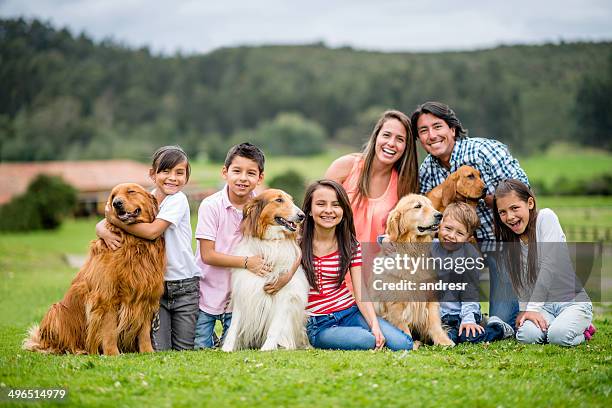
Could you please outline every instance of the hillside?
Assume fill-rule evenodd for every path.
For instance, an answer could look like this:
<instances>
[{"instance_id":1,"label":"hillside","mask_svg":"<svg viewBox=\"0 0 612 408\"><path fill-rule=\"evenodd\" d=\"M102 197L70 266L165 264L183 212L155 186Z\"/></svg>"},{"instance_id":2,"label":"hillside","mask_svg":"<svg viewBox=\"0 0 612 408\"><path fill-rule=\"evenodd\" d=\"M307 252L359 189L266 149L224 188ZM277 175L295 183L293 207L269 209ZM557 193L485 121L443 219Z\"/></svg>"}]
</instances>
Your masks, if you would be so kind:
<instances>
[{"instance_id":1,"label":"hillside","mask_svg":"<svg viewBox=\"0 0 612 408\"><path fill-rule=\"evenodd\" d=\"M181 143L193 155L223 152L228 142L250 136L249 130L266 134L266 126L278 122L278 114L294 112L285 122L299 131L306 127L325 141L358 146L373 126L373 121L384 109L394 107L409 113L423 100L441 100L453 106L472 136L494 137L508 143L512 150L526 155L543 149L553 141L565 140L611 148L612 76L612 43L566 43L535 46L512 46L469 52L425 53L387 53L358 51L349 48L331 49L323 45L246 47L221 49L205 55L164 57L153 55L146 49L130 49L110 41L95 42L82 34L77 35L38 21L0 20L0 161L127 157L145 159L156 146L169 143Z\"/></svg>"}]
</instances>

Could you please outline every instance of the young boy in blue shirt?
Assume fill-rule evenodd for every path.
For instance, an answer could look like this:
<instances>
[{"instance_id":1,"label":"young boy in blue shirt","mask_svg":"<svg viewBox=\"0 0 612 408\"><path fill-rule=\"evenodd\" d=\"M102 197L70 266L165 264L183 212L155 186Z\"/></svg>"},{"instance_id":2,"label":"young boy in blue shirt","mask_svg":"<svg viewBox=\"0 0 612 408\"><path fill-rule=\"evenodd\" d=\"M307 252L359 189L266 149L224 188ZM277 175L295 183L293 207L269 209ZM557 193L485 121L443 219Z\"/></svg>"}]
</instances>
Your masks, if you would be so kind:
<instances>
[{"instance_id":1,"label":"young boy in blue shirt","mask_svg":"<svg viewBox=\"0 0 612 408\"><path fill-rule=\"evenodd\" d=\"M466 282L466 290L458 293L449 291L443 293L440 299L440 311L442 322L448 332L449 338L456 344L467 342L473 343L490 342L515 336L511 326L495 316L490 317L485 327L480 325L482 317L478 296L478 274L480 267L484 266L483 258L474 245L468 241L480 224L479 219L474 208L465 203L453 203L446 208L439 229L438 236L439 240L432 245L432 257L444 260L454 259L452 264L455 268L445 268L450 262L441 262L442 267L437 269L438 278L446 282Z\"/></svg>"}]
</instances>

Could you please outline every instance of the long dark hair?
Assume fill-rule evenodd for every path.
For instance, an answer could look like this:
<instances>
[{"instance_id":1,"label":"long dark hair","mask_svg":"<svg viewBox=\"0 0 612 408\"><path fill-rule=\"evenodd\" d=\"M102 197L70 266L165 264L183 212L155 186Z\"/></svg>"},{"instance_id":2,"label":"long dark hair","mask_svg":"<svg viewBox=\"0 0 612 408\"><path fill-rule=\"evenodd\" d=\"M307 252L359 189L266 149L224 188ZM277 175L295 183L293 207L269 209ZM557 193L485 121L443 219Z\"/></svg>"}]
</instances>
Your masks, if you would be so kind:
<instances>
[{"instance_id":1,"label":"long dark hair","mask_svg":"<svg viewBox=\"0 0 612 408\"><path fill-rule=\"evenodd\" d=\"M398 120L404 127L406 131L406 144L405 149L401 157L393 164L398 174L397 193L398 199L410 193L418 193L418 165L416 145L415 141L411 136L411 127L410 120L405 114L400 111L394 110L389 110L384 112L377 122L373 130L363 151L364 163L358 182L358 204L363 197L369 197L369 192L371 173L371 167L374 159L376 142L379 133L386 122L393 119Z\"/></svg>"},{"instance_id":2,"label":"long dark hair","mask_svg":"<svg viewBox=\"0 0 612 408\"><path fill-rule=\"evenodd\" d=\"M515 179L507 179L499 183L494 193L493 210L496 240L500 243L509 243L509 245L504 245L501 250L502 258L507 271L509 271L511 280L514 288L518 290L528 288L535 283L537 276L537 253L536 230L536 222L538 213L534 194L527 185L520 181ZM506 225L502 222L498 212L497 199L512 193L513 191L519 199L527 203L530 197L533 201L534 205L530 212L528 224L526 228L526 232L528 237L528 247L527 274L524 273L523 266L525 261L522 257L522 253L520 244L520 237L516 234Z\"/></svg>"},{"instance_id":3,"label":"long dark hair","mask_svg":"<svg viewBox=\"0 0 612 408\"><path fill-rule=\"evenodd\" d=\"M300 245L302 253L302 266L305 271L309 283L312 288L319 290L313 261L314 257L313 250L313 244L315 224L311 214L313 193L320 188L329 188L335 191L337 199L343 211L342 221L335 227L335 236L338 247L340 266L340 272L338 278L337 287L340 287L350 267L351 259L358 245L349 198L343 187L335 181L327 179L323 179L314 182L309 185L306 191L303 203L303 211L306 216L301 228L301 234Z\"/></svg>"}]
</instances>

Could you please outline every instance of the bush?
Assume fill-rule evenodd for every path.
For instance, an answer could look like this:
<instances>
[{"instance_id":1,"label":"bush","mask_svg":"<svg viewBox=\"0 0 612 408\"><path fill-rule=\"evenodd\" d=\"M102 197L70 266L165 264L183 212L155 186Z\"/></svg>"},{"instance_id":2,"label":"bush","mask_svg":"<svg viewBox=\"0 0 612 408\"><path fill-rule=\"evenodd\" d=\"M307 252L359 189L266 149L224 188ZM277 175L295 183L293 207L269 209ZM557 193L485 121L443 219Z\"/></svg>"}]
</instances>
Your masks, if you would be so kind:
<instances>
[{"instance_id":1,"label":"bush","mask_svg":"<svg viewBox=\"0 0 612 408\"><path fill-rule=\"evenodd\" d=\"M77 204L77 191L57 176L39 175L32 182L24 194L16 197L10 202L0 208L0 230L9 231L25 231L45 229L55 229L60 225L65 215L70 214Z\"/></svg>"},{"instance_id":2,"label":"bush","mask_svg":"<svg viewBox=\"0 0 612 408\"><path fill-rule=\"evenodd\" d=\"M247 138L250 142L260 147L269 156L283 155L304 156L318 154L324 151L326 136L324 129L316 122L305 118L298 113L279 113L273 121L265 121L258 126L253 132L251 138Z\"/></svg>"},{"instance_id":3,"label":"bush","mask_svg":"<svg viewBox=\"0 0 612 408\"><path fill-rule=\"evenodd\" d=\"M299 173L293 170L289 170L286 172L278 175L270 181L270 187L280 189L285 191L292 196L296 205L301 207L305 189L305 178Z\"/></svg>"}]
</instances>

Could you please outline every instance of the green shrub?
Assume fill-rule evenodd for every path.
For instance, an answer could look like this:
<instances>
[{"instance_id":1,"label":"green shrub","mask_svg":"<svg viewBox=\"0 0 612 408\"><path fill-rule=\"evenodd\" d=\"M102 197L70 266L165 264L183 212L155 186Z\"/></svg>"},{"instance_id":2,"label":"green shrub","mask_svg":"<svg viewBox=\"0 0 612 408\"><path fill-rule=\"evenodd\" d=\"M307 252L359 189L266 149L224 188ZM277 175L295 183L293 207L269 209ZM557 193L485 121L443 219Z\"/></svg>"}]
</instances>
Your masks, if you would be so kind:
<instances>
[{"instance_id":1,"label":"green shrub","mask_svg":"<svg viewBox=\"0 0 612 408\"><path fill-rule=\"evenodd\" d=\"M57 176L39 175L32 182L24 194L16 197L10 202L0 208L0 230L9 231L25 231L45 229L55 229L60 225L64 216L71 213L77 203L77 191Z\"/></svg>"},{"instance_id":2,"label":"green shrub","mask_svg":"<svg viewBox=\"0 0 612 408\"><path fill-rule=\"evenodd\" d=\"M296 205L301 207L305 189L305 178L299 173L293 170L289 170L284 173L280 174L272 179L269 184L271 187L283 190L292 196Z\"/></svg>"},{"instance_id":3,"label":"green shrub","mask_svg":"<svg viewBox=\"0 0 612 408\"><path fill-rule=\"evenodd\" d=\"M280 113L271 121L264 121L253 131L251 138L246 138L242 135L233 139L242 138L262 148L266 155L283 155L304 156L318 154L324 151L325 146L326 134L325 130L316 122L305 118L300 113Z\"/></svg>"}]
</instances>

